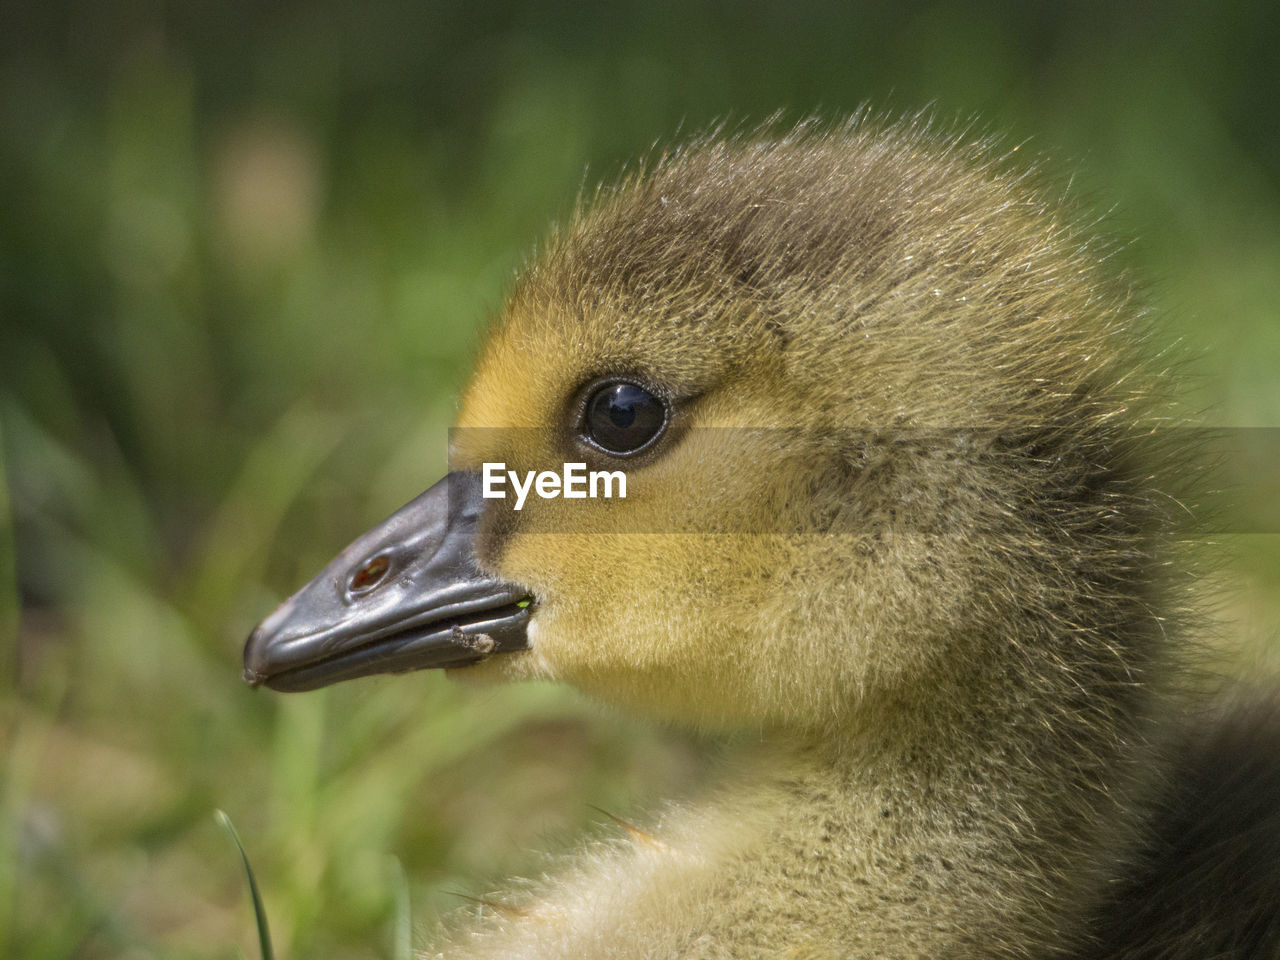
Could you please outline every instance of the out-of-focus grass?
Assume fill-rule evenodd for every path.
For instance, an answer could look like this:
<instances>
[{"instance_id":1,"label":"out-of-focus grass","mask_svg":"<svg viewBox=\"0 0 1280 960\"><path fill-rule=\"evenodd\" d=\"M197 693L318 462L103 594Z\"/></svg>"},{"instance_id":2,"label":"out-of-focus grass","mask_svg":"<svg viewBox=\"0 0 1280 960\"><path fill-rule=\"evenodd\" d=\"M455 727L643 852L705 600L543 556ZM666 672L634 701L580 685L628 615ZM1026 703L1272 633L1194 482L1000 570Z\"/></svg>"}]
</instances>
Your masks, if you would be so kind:
<instances>
[{"instance_id":1,"label":"out-of-focus grass","mask_svg":"<svg viewBox=\"0 0 1280 960\"><path fill-rule=\"evenodd\" d=\"M63 2L12 11L0 36L0 231L0 641L8 654L0 681L0 955L30 958L223 957L254 942L239 866L209 814L226 808L250 849L281 958L401 956L408 915L422 944L437 913L459 908L450 890L482 894L504 874L542 869L538 854L599 819L588 804L626 815L698 778L704 761L688 740L597 711L554 688L467 690L431 674L365 681L294 698L250 691L239 681L239 647L250 626L358 532L430 484L445 468L446 429L480 331L522 254L579 190L653 142L725 117L763 117L778 107L836 115L864 103L982 119L1077 181L1123 238L1138 237L1118 258L1149 279L1163 337L1184 338L1194 356L1191 409L1213 405L1218 424L1279 425L1280 157L1267 3L1168 4L1166 21L1126 5L870 4L619 4L567 14L540 4L358 4L324 0L304 6L144 7ZM1231 613L1261 655L1275 656L1280 573L1276 536L1240 536ZM402 862L408 893L388 875L389 854Z\"/></svg>"}]
</instances>

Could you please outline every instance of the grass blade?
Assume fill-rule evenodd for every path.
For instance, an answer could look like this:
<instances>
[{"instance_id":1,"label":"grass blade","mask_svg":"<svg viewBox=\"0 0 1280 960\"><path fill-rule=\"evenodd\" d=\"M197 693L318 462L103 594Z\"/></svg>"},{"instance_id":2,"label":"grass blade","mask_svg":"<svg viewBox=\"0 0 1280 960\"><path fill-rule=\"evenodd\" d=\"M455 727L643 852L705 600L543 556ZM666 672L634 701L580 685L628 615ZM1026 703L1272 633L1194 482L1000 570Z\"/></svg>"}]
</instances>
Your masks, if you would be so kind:
<instances>
[{"instance_id":1,"label":"grass blade","mask_svg":"<svg viewBox=\"0 0 1280 960\"><path fill-rule=\"evenodd\" d=\"M16 554L14 545L13 526L8 492L4 445L3 420L0 420L0 649L18 651L19 592L17 587ZM6 674L12 669L12 677L4 677L15 694L17 689L17 656L13 655L3 669Z\"/></svg>"},{"instance_id":2,"label":"grass blade","mask_svg":"<svg viewBox=\"0 0 1280 960\"><path fill-rule=\"evenodd\" d=\"M410 900L408 882L403 867L398 858L391 855L388 859L388 871L395 896L395 906L392 949L391 960L413 960Z\"/></svg>"},{"instance_id":3,"label":"grass blade","mask_svg":"<svg viewBox=\"0 0 1280 960\"><path fill-rule=\"evenodd\" d=\"M271 943L266 912L262 902L256 880L246 853L237 832L228 815L223 810L217 810L214 817L234 843L240 855L248 881L254 910L260 946L261 960L275 960Z\"/></svg>"}]
</instances>

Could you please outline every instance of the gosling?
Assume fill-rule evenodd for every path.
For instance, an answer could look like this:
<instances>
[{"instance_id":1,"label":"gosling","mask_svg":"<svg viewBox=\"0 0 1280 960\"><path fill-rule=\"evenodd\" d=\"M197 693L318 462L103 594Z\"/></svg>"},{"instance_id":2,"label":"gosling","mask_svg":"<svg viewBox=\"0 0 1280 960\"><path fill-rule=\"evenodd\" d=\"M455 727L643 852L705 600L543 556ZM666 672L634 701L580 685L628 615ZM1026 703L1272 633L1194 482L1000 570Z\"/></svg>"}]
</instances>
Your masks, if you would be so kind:
<instances>
[{"instance_id":1,"label":"gosling","mask_svg":"<svg viewBox=\"0 0 1280 960\"><path fill-rule=\"evenodd\" d=\"M297 691L369 674L439 667L474 680L560 680L602 701L710 731L749 731L718 785L697 802L663 809L621 839L591 846L554 875L432 948L436 958L758 958L1196 958L1280 958L1280 724L1269 707L1208 714L1185 696L1188 577L1177 575L1168 495L1179 458L1149 456L1167 414L1169 377L1143 357L1144 308L1067 204L980 142L911 124L858 121L834 129L699 140L596 192L521 273L463 398L448 476L354 543L255 630L244 651L248 682ZM626 497L496 499L482 474L497 463L514 471L624 471Z\"/></svg>"}]
</instances>

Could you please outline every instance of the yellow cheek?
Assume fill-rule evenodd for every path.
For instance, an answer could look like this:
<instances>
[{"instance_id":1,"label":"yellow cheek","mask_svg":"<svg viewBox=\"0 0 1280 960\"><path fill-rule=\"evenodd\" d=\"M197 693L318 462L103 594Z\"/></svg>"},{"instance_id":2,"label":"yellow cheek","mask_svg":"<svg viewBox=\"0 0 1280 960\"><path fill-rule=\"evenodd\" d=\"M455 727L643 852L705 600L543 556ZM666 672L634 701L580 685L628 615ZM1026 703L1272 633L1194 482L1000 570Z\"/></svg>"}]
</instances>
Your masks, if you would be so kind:
<instances>
[{"instance_id":1,"label":"yellow cheek","mask_svg":"<svg viewBox=\"0 0 1280 960\"><path fill-rule=\"evenodd\" d=\"M758 680L750 675L751 658L744 655L755 634L752 618L761 598L743 582L733 583L746 567L717 536L601 535L519 535L511 541L499 564L501 574L527 584L540 599L530 632L530 651L520 675L558 678L600 698L671 716L687 715L692 701L718 719L728 715L735 701L753 702Z\"/></svg>"}]
</instances>

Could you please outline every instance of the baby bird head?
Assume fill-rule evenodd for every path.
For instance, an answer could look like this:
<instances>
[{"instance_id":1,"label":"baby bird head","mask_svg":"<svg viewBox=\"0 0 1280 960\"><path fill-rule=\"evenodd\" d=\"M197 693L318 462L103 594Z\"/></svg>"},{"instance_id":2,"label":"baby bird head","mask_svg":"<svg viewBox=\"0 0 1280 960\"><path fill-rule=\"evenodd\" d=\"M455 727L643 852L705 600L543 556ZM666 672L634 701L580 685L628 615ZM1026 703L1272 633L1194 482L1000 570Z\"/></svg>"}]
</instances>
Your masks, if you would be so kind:
<instances>
[{"instance_id":1,"label":"baby bird head","mask_svg":"<svg viewBox=\"0 0 1280 960\"><path fill-rule=\"evenodd\" d=\"M1150 482L1133 461L1130 439L1147 408L1131 331L1137 311L1068 210L979 144L910 126L859 123L825 133L802 128L780 138L709 139L663 157L582 205L522 273L485 346L451 439L451 477L362 538L258 628L246 647L247 678L297 690L367 673L445 666L464 676L560 679L606 701L708 727L828 728L891 706L921 711L980 685L1106 687L1140 669L1151 652L1133 638L1158 634L1146 598L1152 580Z\"/></svg>"}]
</instances>

